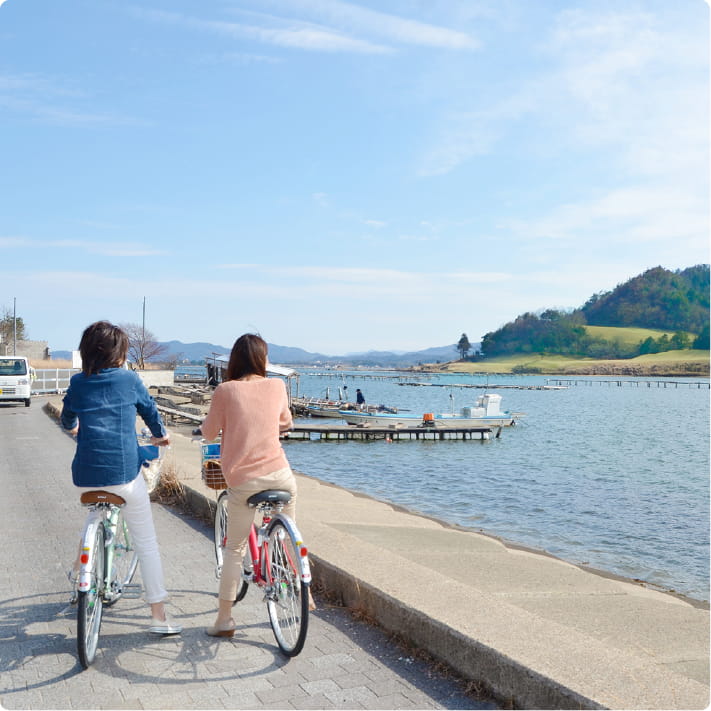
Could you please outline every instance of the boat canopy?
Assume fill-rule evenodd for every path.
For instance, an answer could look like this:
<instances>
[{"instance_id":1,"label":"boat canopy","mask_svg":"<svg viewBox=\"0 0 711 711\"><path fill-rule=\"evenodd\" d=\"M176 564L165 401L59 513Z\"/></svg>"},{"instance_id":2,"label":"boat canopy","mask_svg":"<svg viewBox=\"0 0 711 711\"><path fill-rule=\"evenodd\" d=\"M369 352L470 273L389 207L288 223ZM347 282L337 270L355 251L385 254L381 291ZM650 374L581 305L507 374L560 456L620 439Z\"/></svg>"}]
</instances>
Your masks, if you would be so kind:
<instances>
[{"instance_id":1,"label":"boat canopy","mask_svg":"<svg viewBox=\"0 0 711 711\"><path fill-rule=\"evenodd\" d=\"M287 389L290 401L293 397L298 397L299 383L299 374L297 370L284 366L267 363L267 376L283 377L287 383ZM223 374L226 370L229 362L229 355L214 355L205 358L208 370L217 375L216 382L222 382L223 378Z\"/></svg>"}]
</instances>

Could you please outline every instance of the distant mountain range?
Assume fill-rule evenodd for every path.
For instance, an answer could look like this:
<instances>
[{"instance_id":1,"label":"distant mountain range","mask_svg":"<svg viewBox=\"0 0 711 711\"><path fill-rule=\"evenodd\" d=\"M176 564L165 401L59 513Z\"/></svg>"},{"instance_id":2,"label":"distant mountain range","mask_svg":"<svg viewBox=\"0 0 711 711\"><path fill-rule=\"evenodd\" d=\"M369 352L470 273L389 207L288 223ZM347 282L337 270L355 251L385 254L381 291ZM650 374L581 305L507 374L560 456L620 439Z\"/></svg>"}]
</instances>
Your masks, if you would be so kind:
<instances>
[{"instance_id":1,"label":"distant mountain range","mask_svg":"<svg viewBox=\"0 0 711 711\"><path fill-rule=\"evenodd\" d=\"M407 367L421 363L446 362L457 359L459 355L455 344L412 352L370 351L335 356L309 352L300 348L268 344L270 361L275 364L298 366L320 366L333 365L379 367ZM171 360L176 359L182 362L200 362L213 355L229 355L231 348L204 342L188 343L175 340L159 343L167 350L160 360ZM71 359L71 351L52 351L53 359Z\"/></svg>"},{"instance_id":2,"label":"distant mountain range","mask_svg":"<svg viewBox=\"0 0 711 711\"><path fill-rule=\"evenodd\" d=\"M304 350L300 348L268 344L270 361L276 364L289 365L337 365L395 367L406 367L424 362L449 361L459 357L455 344L413 352L372 351L334 356ZM214 354L229 355L231 348L205 343L183 343L179 341L171 341L160 344L166 346L168 358L176 357L181 360L199 361Z\"/></svg>"}]
</instances>

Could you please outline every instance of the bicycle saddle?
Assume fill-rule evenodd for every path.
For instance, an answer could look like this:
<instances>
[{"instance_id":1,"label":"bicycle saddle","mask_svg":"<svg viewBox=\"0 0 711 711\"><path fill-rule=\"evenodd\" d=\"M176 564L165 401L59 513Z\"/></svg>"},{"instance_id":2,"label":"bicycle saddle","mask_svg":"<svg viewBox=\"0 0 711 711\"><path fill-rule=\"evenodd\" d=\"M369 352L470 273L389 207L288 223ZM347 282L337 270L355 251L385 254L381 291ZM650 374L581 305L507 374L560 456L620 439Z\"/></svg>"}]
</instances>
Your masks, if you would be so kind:
<instances>
[{"instance_id":1,"label":"bicycle saddle","mask_svg":"<svg viewBox=\"0 0 711 711\"><path fill-rule=\"evenodd\" d=\"M250 507L255 507L262 503L267 503L274 504L279 503L286 504L291 500L291 496L290 492L283 490L266 490L253 495L246 501Z\"/></svg>"},{"instance_id":2,"label":"bicycle saddle","mask_svg":"<svg viewBox=\"0 0 711 711\"><path fill-rule=\"evenodd\" d=\"M126 502L124 498L116 494L101 490L95 490L82 493L80 497L81 503L86 505L91 504L112 504L118 506L123 506Z\"/></svg>"}]
</instances>

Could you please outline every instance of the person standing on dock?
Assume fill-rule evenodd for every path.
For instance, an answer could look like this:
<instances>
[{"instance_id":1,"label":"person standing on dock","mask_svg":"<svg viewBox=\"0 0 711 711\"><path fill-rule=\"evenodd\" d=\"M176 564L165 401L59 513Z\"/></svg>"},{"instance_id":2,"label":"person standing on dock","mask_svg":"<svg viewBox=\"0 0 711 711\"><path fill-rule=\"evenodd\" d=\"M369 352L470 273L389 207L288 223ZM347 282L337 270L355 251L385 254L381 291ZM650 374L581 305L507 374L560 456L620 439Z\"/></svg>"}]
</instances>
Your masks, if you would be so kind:
<instances>
[{"instance_id":1,"label":"person standing on dock","mask_svg":"<svg viewBox=\"0 0 711 711\"><path fill-rule=\"evenodd\" d=\"M357 408L360 412L364 409L365 403L365 399L363 394L360 389L356 389L356 400Z\"/></svg>"}]
</instances>

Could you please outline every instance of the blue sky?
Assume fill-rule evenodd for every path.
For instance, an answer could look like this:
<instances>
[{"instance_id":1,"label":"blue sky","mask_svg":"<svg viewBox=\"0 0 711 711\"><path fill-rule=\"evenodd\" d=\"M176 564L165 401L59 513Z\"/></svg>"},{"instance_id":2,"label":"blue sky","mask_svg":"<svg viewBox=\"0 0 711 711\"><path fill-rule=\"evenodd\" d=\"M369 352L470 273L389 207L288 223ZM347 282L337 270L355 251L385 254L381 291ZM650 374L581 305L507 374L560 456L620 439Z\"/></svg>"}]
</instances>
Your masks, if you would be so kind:
<instances>
[{"instance_id":1,"label":"blue sky","mask_svg":"<svg viewBox=\"0 0 711 711\"><path fill-rule=\"evenodd\" d=\"M228 346L244 331L259 331L270 342L334 355L372 349L415 350L454 343L464 331L472 342L526 311L581 306L587 298L657 265L677 269L709 261L709 6L700 0L481 0L224 0L218 1L0 0L0 251L3 267L0 307L22 315L31 338L48 341L51 350L75 349L84 326L97 319L140 324L146 298L146 325L159 340L205 341Z\"/></svg>"}]
</instances>

